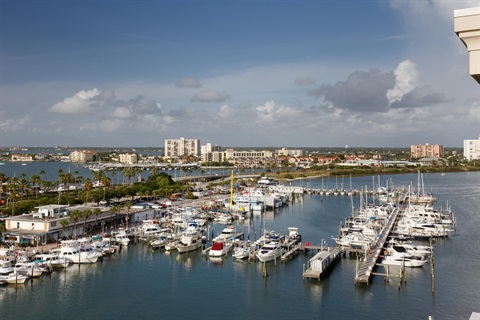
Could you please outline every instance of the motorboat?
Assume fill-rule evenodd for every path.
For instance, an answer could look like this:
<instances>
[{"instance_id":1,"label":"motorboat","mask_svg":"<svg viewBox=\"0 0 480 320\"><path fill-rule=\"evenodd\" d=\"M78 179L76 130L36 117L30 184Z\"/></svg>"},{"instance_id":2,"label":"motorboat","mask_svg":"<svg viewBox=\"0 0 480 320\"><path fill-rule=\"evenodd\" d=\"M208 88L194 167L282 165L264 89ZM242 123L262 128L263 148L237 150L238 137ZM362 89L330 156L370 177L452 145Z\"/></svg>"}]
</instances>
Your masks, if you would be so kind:
<instances>
[{"instance_id":1,"label":"motorboat","mask_svg":"<svg viewBox=\"0 0 480 320\"><path fill-rule=\"evenodd\" d=\"M214 242L225 242L235 240L236 232L235 226L231 224L227 224L222 231L218 236L213 239Z\"/></svg>"},{"instance_id":2,"label":"motorboat","mask_svg":"<svg viewBox=\"0 0 480 320\"><path fill-rule=\"evenodd\" d=\"M10 260L0 260L0 275L6 275L12 273L14 270L12 264Z\"/></svg>"},{"instance_id":3,"label":"motorboat","mask_svg":"<svg viewBox=\"0 0 480 320\"><path fill-rule=\"evenodd\" d=\"M196 230L191 230L184 232L184 233L181 237L179 242L176 247L179 253L183 253L193 251L198 249L203 246L202 240L202 236L200 232Z\"/></svg>"},{"instance_id":4,"label":"motorboat","mask_svg":"<svg viewBox=\"0 0 480 320\"><path fill-rule=\"evenodd\" d=\"M39 260L45 261L46 265L52 268L64 268L68 267L71 263L72 262L68 259L64 257L59 257L58 252L57 254L53 253L49 253L47 254L38 254L34 257Z\"/></svg>"},{"instance_id":5,"label":"motorboat","mask_svg":"<svg viewBox=\"0 0 480 320\"><path fill-rule=\"evenodd\" d=\"M59 258L64 258L69 259L72 263L81 264L92 264L97 262L99 258L98 253L88 252L82 252L80 247L77 241L73 240L65 240L60 242Z\"/></svg>"},{"instance_id":6,"label":"motorboat","mask_svg":"<svg viewBox=\"0 0 480 320\"><path fill-rule=\"evenodd\" d=\"M39 277L43 274L46 269L42 267L39 263L35 262L17 262L13 268L14 270L13 274L14 273L25 276L29 278L34 277Z\"/></svg>"},{"instance_id":7,"label":"motorboat","mask_svg":"<svg viewBox=\"0 0 480 320\"><path fill-rule=\"evenodd\" d=\"M285 243L288 244L297 244L301 242L302 241L302 237L298 232L298 228L296 227L289 227L288 229L289 233L285 240Z\"/></svg>"},{"instance_id":8,"label":"motorboat","mask_svg":"<svg viewBox=\"0 0 480 320\"><path fill-rule=\"evenodd\" d=\"M382 262L383 265L394 266L399 266L412 267L410 268L417 267L423 267L429 260L425 258L420 258L413 255L409 255L393 254L394 255L389 255L385 256Z\"/></svg>"},{"instance_id":9,"label":"motorboat","mask_svg":"<svg viewBox=\"0 0 480 320\"><path fill-rule=\"evenodd\" d=\"M280 257L283 253L283 248L279 242L271 241L272 242L265 243L257 253L256 255L259 260L259 261L264 262L272 261Z\"/></svg>"},{"instance_id":10,"label":"motorboat","mask_svg":"<svg viewBox=\"0 0 480 320\"><path fill-rule=\"evenodd\" d=\"M209 257L220 257L225 255L231 250L233 246L232 242L227 242L217 241L212 244L211 250L210 248L209 253Z\"/></svg>"},{"instance_id":11,"label":"motorboat","mask_svg":"<svg viewBox=\"0 0 480 320\"><path fill-rule=\"evenodd\" d=\"M238 245L234 248L232 256L236 259L243 259L247 258L251 256L255 256L256 253L258 249L258 245L254 242L248 241L243 241L236 244Z\"/></svg>"},{"instance_id":12,"label":"motorboat","mask_svg":"<svg viewBox=\"0 0 480 320\"><path fill-rule=\"evenodd\" d=\"M93 256L95 256L100 259L101 258L103 257L103 253L99 251L95 250L95 249L92 245L91 240L88 238L82 238L77 240L81 252Z\"/></svg>"},{"instance_id":13,"label":"motorboat","mask_svg":"<svg viewBox=\"0 0 480 320\"><path fill-rule=\"evenodd\" d=\"M16 273L11 273L7 275L0 275L0 283L3 284L22 284L26 282L27 276Z\"/></svg>"},{"instance_id":14,"label":"motorboat","mask_svg":"<svg viewBox=\"0 0 480 320\"><path fill-rule=\"evenodd\" d=\"M120 227L115 235L116 242L117 240L123 246L128 246L130 240L125 229Z\"/></svg>"}]
</instances>

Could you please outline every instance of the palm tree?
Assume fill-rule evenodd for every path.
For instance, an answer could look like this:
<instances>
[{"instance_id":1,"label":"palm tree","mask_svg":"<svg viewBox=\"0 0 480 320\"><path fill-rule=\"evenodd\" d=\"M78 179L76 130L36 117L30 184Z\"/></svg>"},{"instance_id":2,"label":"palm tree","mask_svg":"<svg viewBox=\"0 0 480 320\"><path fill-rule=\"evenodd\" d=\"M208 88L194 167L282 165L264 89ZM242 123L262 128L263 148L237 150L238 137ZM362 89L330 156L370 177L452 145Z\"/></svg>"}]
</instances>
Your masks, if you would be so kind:
<instances>
[{"instance_id":1,"label":"palm tree","mask_svg":"<svg viewBox=\"0 0 480 320\"><path fill-rule=\"evenodd\" d=\"M113 215L118 213L120 211L120 207L116 205L110 208L110 225L112 226Z\"/></svg>"},{"instance_id":2,"label":"palm tree","mask_svg":"<svg viewBox=\"0 0 480 320\"><path fill-rule=\"evenodd\" d=\"M64 234L64 230L68 225L69 223L67 219L62 219L60 222L60 223L62 227L62 234Z\"/></svg>"},{"instance_id":3,"label":"palm tree","mask_svg":"<svg viewBox=\"0 0 480 320\"><path fill-rule=\"evenodd\" d=\"M38 189L37 185L40 181L40 177L37 175L31 175L30 178L31 184L32 182L32 187L35 188L35 196L38 197Z\"/></svg>"},{"instance_id":4,"label":"palm tree","mask_svg":"<svg viewBox=\"0 0 480 320\"><path fill-rule=\"evenodd\" d=\"M72 231L72 237L74 233L76 238L76 223L80 220L82 216L82 212L78 209L76 209L72 211L70 215L70 219L72 219L74 223Z\"/></svg>"},{"instance_id":5,"label":"palm tree","mask_svg":"<svg viewBox=\"0 0 480 320\"><path fill-rule=\"evenodd\" d=\"M89 191L91 191L93 187L93 183L92 182L88 177L85 182L85 190L86 192L85 203L88 203L88 197Z\"/></svg>"},{"instance_id":6,"label":"palm tree","mask_svg":"<svg viewBox=\"0 0 480 320\"><path fill-rule=\"evenodd\" d=\"M92 215L92 211L90 209L86 209L84 210L82 215L84 219L83 232L85 234L86 223L89 217Z\"/></svg>"},{"instance_id":7,"label":"palm tree","mask_svg":"<svg viewBox=\"0 0 480 320\"><path fill-rule=\"evenodd\" d=\"M158 167L154 165L155 166L151 166L150 169L150 175L152 176L156 176L158 172Z\"/></svg>"},{"instance_id":8,"label":"palm tree","mask_svg":"<svg viewBox=\"0 0 480 320\"><path fill-rule=\"evenodd\" d=\"M97 226L98 224L98 218L101 214L102 212L100 208L94 208L93 213L94 216L95 214L95 220Z\"/></svg>"},{"instance_id":9,"label":"palm tree","mask_svg":"<svg viewBox=\"0 0 480 320\"><path fill-rule=\"evenodd\" d=\"M42 186L43 182L43 175L45 174L45 170L41 169L43 170L40 170L39 175L40 173L40 187L41 191L43 188L43 184Z\"/></svg>"}]
</instances>

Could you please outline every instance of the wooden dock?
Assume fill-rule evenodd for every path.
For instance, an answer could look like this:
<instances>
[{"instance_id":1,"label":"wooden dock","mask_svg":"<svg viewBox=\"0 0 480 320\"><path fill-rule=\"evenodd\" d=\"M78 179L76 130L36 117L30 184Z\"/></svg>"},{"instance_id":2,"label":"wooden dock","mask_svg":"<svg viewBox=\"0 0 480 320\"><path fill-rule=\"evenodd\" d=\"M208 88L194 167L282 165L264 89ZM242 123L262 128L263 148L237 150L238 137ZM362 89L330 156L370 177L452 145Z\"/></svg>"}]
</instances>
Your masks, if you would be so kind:
<instances>
[{"instance_id":1,"label":"wooden dock","mask_svg":"<svg viewBox=\"0 0 480 320\"><path fill-rule=\"evenodd\" d=\"M368 286L370 279L371 275L373 275L373 270L381 254L386 241L397 219L400 209L396 207L390 216L382 231L380 238L377 241L374 247L370 250L366 254L363 265L358 269L357 267L354 283L366 283Z\"/></svg>"}]
</instances>

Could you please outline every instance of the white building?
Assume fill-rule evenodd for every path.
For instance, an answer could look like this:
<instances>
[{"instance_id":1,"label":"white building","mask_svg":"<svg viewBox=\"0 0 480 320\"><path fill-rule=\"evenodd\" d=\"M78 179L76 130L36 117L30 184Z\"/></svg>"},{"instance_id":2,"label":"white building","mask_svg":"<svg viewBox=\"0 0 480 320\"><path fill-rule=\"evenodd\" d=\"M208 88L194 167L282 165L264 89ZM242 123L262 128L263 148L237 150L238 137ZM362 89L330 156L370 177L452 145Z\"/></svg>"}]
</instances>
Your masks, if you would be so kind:
<instances>
[{"instance_id":1,"label":"white building","mask_svg":"<svg viewBox=\"0 0 480 320\"><path fill-rule=\"evenodd\" d=\"M72 162L81 163L85 163L91 161L93 161L94 154L93 151L89 150L76 150L72 152L71 152L69 156L69 160Z\"/></svg>"},{"instance_id":2,"label":"white building","mask_svg":"<svg viewBox=\"0 0 480 320\"><path fill-rule=\"evenodd\" d=\"M183 138L177 139L165 139L165 156L168 157L197 156L196 157L200 156L200 140L196 139L187 139Z\"/></svg>"},{"instance_id":3,"label":"white building","mask_svg":"<svg viewBox=\"0 0 480 320\"><path fill-rule=\"evenodd\" d=\"M475 160L480 159L480 136L479 139L475 140L464 140L464 155L465 159L470 160Z\"/></svg>"},{"instance_id":4,"label":"white building","mask_svg":"<svg viewBox=\"0 0 480 320\"><path fill-rule=\"evenodd\" d=\"M281 148L283 149L276 150L277 155L294 156L303 156L303 150L298 149L294 150L295 149L291 149Z\"/></svg>"},{"instance_id":5,"label":"white building","mask_svg":"<svg viewBox=\"0 0 480 320\"><path fill-rule=\"evenodd\" d=\"M124 154L119 154L119 161L120 163L129 164L134 164L138 163L138 158L137 154L133 154L128 153Z\"/></svg>"},{"instance_id":6,"label":"white building","mask_svg":"<svg viewBox=\"0 0 480 320\"><path fill-rule=\"evenodd\" d=\"M473 7L464 9L454 10L454 31L467 48L469 55L469 73L480 85L480 7Z\"/></svg>"}]
</instances>

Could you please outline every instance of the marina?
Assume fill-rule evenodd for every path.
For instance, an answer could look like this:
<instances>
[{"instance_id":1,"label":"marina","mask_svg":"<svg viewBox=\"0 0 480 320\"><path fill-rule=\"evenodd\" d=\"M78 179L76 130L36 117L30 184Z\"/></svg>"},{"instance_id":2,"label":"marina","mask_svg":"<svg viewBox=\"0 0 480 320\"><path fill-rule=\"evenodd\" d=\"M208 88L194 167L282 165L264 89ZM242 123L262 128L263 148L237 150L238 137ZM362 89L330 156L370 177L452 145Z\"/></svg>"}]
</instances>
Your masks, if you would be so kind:
<instances>
[{"instance_id":1,"label":"marina","mask_svg":"<svg viewBox=\"0 0 480 320\"><path fill-rule=\"evenodd\" d=\"M365 256L351 248L354 255L342 254L332 239L338 232L338 222L348 217L352 205L350 197L323 196L316 193L307 194L276 210L252 215L250 219L235 221L236 242L261 240L264 230L278 230L277 236L284 238L285 244L281 255L266 263L249 258L239 259L233 258L235 245L223 256L206 258L200 249L182 253L161 248L153 249L147 242L134 240L92 264L74 264L26 282L27 284L0 287L0 296L3 308L14 315L21 316L14 306L25 299L33 300L32 311L23 311L23 315L43 313L41 305L35 303L41 296L55 304L59 297L52 292L60 290L74 309L73 298L66 287L74 286L81 292L80 300L92 304L91 298L102 296L105 303L122 299L117 293L126 290L137 292L135 309L123 312L152 318L153 314L142 306L155 302L155 297L172 306L160 309L168 316L176 315L176 298L180 295L193 298L207 289L210 299L220 298L225 291L214 289L228 283L237 289L230 293L229 301L244 301L248 308L238 316L253 314L268 306L272 311L271 317L304 316L315 310L327 318L347 319L349 313L358 312L358 319L376 318L377 312L388 313L388 319L418 318L423 319L432 314L436 319L467 319L471 312L477 310L476 294L479 283L472 273L459 276L451 264L461 260L463 265L474 266L477 260L464 250L470 248L463 239L478 239L475 229L479 224L474 196L478 193L478 174L448 174L457 187L453 193L435 174L427 177L437 198L436 207L448 200L458 220L458 231L444 238L440 236L433 241L435 252L435 294L431 292L432 283L428 265L422 268L406 268L409 284L398 291L398 274L391 266L389 281L385 282L386 269L382 272L384 251L390 244L386 236L392 233L401 217L400 206L393 210L377 241ZM286 291L297 293L294 303L302 309L296 311L272 307L280 301L287 302L276 294ZM208 310L210 303L203 301L202 306L193 311L184 310L181 317L220 318L219 314ZM203 251L213 245L212 233L216 237L225 230L224 224L210 222ZM395 308L399 294L400 302L418 306L404 311L401 317L381 306L386 303ZM452 286L461 287L462 302L448 303ZM334 296L348 301L344 311L332 306ZM120 310L99 311L95 314L104 317L121 316ZM410 183L415 176L396 176L397 185ZM296 227L302 241L285 239L292 235L292 226ZM127 288L119 289L117 279L129 279L121 282ZM360 208L359 195L354 200L354 207ZM422 305L415 302L418 295L422 296ZM309 185L320 184L319 180L309 181ZM357 178L359 186L367 179ZM299 185L308 181L295 181ZM358 226L348 225L351 229ZM362 265L359 261L366 258ZM365 303L371 306L365 309ZM374 270L375 263L379 270Z\"/></svg>"}]
</instances>

